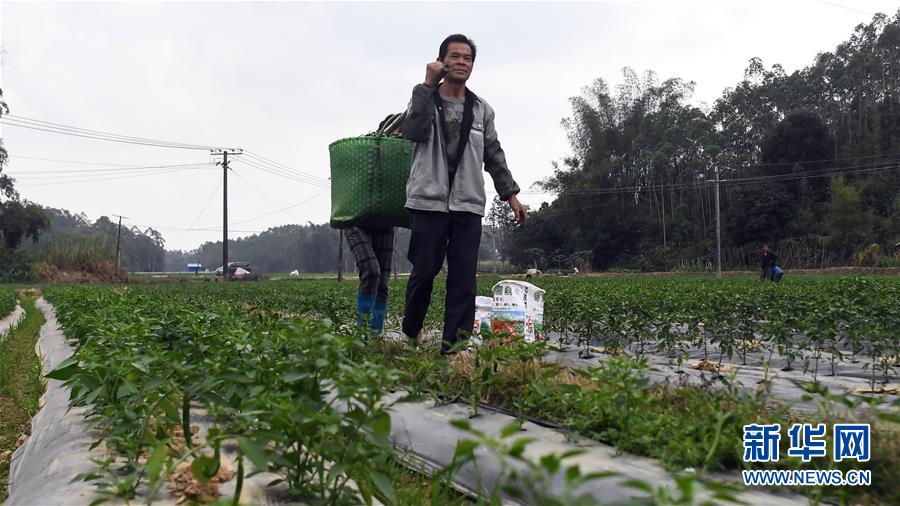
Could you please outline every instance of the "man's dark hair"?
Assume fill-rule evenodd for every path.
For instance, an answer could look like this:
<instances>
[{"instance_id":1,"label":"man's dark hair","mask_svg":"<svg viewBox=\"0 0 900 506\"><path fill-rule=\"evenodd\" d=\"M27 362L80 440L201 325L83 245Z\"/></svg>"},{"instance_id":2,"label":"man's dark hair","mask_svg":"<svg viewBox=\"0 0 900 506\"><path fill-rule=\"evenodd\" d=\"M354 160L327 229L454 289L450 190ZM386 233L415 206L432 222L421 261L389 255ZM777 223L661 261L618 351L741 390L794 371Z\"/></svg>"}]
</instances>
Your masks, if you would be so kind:
<instances>
[{"instance_id":1,"label":"man's dark hair","mask_svg":"<svg viewBox=\"0 0 900 506\"><path fill-rule=\"evenodd\" d=\"M438 59L443 61L448 51L449 44L454 42L466 44L470 46L472 53L472 60L474 63L477 50L475 43L465 35L461 34L454 34L447 37L440 45Z\"/></svg>"}]
</instances>

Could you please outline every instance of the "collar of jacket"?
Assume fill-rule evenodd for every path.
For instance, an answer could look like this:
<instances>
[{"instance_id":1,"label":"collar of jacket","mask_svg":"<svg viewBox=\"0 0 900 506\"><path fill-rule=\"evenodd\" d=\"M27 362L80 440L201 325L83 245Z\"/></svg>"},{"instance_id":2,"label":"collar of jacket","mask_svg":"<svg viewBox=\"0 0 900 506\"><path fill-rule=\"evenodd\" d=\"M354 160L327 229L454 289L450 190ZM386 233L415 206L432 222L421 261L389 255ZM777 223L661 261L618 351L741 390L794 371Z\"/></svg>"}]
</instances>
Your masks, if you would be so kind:
<instances>
[{"instance_id":1,"label":"collar of jacket","mask_svg":"<svg viewBox=\"0 0 900 506\"><path fill-rule=\"evenodd\" d=\"M448 159L448 164L450 172L450 182L451 186L459 163L462 157L467 144L472 125L474 121L474 106L477 96L466 87L463 117L461 126L460 137L460 141L458 144L455 159L456 165L450 164ZM434 102L439 114L440 124L443 134L445 145L448 138L443 103L443 99L439 92L440 87L437 86L433 93Z\"/></svg>"}]
</instances>

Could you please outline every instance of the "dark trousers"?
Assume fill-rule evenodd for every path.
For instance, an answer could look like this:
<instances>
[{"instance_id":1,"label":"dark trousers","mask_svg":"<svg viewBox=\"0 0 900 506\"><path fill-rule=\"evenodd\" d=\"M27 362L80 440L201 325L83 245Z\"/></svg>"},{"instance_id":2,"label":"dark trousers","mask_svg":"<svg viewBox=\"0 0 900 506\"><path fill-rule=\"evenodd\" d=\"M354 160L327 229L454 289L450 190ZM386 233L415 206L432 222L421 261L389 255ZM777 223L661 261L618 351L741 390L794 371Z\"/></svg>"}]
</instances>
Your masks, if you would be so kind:
<instances>
[{"instance_id":1,"label":"dark trousers","mask_svg":"<svg viewBox=\"0 0 900 506\"><path fill-rule=\"evenodd\" d=\"M442 352L446 352L461 339L460 332L472 332L475 310L476 278L477 262L481 236L481 216L466 212L435 212L411 210L411 235L408 257L413 266L406 291L404 316L402 330L408 337L416 337L422 328L432 295L434 277L438 274L446 256L448 269L444 319Z\"/></svg>"}]
</instances>

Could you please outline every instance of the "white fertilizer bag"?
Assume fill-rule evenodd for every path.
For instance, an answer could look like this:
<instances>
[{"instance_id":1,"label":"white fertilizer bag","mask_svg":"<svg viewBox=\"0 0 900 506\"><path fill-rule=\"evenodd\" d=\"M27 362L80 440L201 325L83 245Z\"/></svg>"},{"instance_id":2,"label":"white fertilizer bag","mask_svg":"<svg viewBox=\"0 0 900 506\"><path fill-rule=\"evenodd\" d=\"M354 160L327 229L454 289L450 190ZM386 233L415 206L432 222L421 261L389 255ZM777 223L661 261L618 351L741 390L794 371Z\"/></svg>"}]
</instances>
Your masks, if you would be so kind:
<instances>
[{"instance_id":1,"label":"white fertilizer bag","mask_svg":"<svg viewBox=\"0 0 900 506\"><path fill-rule=\"evenodd\" d=\"M473 335L480 335L483 330L491 330L491 315L493 299L491 297L477 296L475 300L475 315L473 329Z\"/></svg>"},{"instance_id":2,"label":"white fertilizer bag","mask_svg":"<svg viewBox=\"0 0 900 506\"><path fill-rule=\"evenodd\" d=\"M544 300L544 290L530 283L514 280L503 280L494 285L493 290L494 295L491 312L491 331L496 334L505 332L511 335L521 337L527 342L532 342L543 339L542 335Z\"/></svg>"}]
</instances>

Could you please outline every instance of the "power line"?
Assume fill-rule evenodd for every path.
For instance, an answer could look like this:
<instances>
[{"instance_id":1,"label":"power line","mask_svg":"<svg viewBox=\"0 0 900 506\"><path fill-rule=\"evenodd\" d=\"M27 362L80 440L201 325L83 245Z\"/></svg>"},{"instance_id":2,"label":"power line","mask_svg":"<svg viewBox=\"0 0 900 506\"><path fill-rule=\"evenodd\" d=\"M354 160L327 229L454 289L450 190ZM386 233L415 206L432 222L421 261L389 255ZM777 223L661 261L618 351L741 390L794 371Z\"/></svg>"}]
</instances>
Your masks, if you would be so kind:
<instances>
[{"instance_id":1,"label":"power line","mask_svg":"<svg viewBox=\"0 0 900 506\"><path fill-rule=\"evenodd\" d=\"M862 174L872 172L877 172L883 169L890 170L897 167L892 165L885 166L865 167L851 166L775 175L724 179L720 180L721 184L738 185L750 182L785 181L844 175ZM711 183L707 179L702 182L679 183L665 184L650 184L626 187L589 188L581 189L564 189L548 192L519 192L523 194L554 194L558 196L564 195L569 196L629 193L654 190L679 189L697 188ZM899 160L885 161L881 164L897 163Z\"/></svg>"},{"instance_id":2,"label":"power line","mask_svg":"<svg viewBox=\"0 0 900 506\"><path fill-rule=\"evenodd\" d=\"M858 165L835 167L799 172L794 172L763 176L755 176L739 178L722 179L722 183L752 181L796 180L818 177L828 177L834 175L850 174L854 171L859 170L865 170L869 168L878 168L878 164L871 167L861 167ZM900 162L900 157L890 160L884 160L877 163L888 168L887 165Z\"/></svg>"},{"instance_id":3,"label":"power line","mask_svg":"<svg viewBox=\"0 0 900 506\"><path fill-rule=\"evenodd\" d=\"M326 188L331 187L327 184L322 183L306 178L300 178L296 176L288 174L275 168L265 166L255 162L249 161L245 159L235 160L239 163L255 168L264 172L297 182L298 182L321 188Z\"/></svg>"},{"instance_id":4,"label":"power line","mask_svg":"<svg viewBox=\"0 0 900 506\"><path fill-rule=\"evenodd\" d=\"M98 140L156 147L179 149L204 150L217 149L216 147L167 141L136 137L87 129L12 115L7 115L0 118L0 123L12 126L46 132Z\"/></svg>"},{"instance_id":5,"label":"power line","mask_svg":"<svg viewBox=\"0 0 900 506\"><path fill-rule=\"evenodd\" d=\"M194 220L190 225L175 242L179 242L189 231L193 230L193 228L206 211L208 207L217 193L219 188L222 184L224 179L220 179L216 186L214 188L208 199L200 212Z\"/></svg>"},{"instance_id":6,"label":"power line","mask_svg":"<svg viewBox=\"0 0 900 506\"><path fill-rule=\"evenodd\" d=\"M0 119L2 124L35 130L90 139L166 148L206 150L217 149L216 147L150 139L81 128L72 126L13 115L8 115ZM261 169L265 167L272 173L286 177L291 177L298 181L316 185L322 187L330 184L329 179L312 175L253 152L247 152L247 155L255 160L255 164L248 162L248 164ZM24 156L17 157L64 163L73 163L92 164L89 162L74 161ZM117 164L93 163L95 165L115 166Z\"/></svg>"},{"instance_id":7,"label":"power line","mask_svg":"<svg viewBox=\"0 0 900 506\"><path fill-rule=\"evenodd\" d=\"M266 162L271 165L282 168L284 170L302 177L307 177L325 183L330 183L329 179L309 174L293 168L287 165L270 159L253 152L247 151L247 155L262 162Z\"/></svg>"},{"instance_id":8,"label":"power line","mask_svg":"<svg viewBox=\"0 0 900 506\"><path fill-rule=\"evenodd\" d=\"M79 161L48 158L30 156L15 154L9 154L8 156L13 159L25 159L54 162L58 163L77 164L97 166L124 167L129 167L133 164L118 164L103 162L99 162Z\"/></svg>"},{"instance_id":9,"label":"power line","mask_svg":"<svg viewBox=\"0 0 900 506\"><path fill-rule=\"evenodd\" d=\"M885 172L898 169L900 165L893 165L895 166L868 168L864 168L856 170L845 171L837 174L820 174L809 176L793 178L789 180L797 180L820 177L825 177L870 174L881 172ZM585 205L579 205L573 209L547 209L546 214L552 216L583 213L585 210L605 207L608 204ZM745 180L741 179L734 179L728 180L732 186L756 185L771 182L768 180L758 180L751 178ZM637 186L630 188L623 188L616 192L606 192L610 194L617 193L624 193L629 195L646 190L646 188L636 190ZM676 188L683 185L671 185L670 188ZM691 185L690 187L699 188L699 185ZM727 180L720 180L723 185ZM714 181L710 181L706 183L714 183Z\"/></svg>"},{"instance_id":10,"label":"power line","mask_svg":"<svg viewBox=\"0 0 900 506\"><path fill-rule=\"evenodd\" d=\"M850 7L826 1L820 1L819 3L828 5L842 9L856 12L869 15L870 16L874 16L875 13L864 11Z\"/></svg>"},{"instance_id":11,"label":"power line","mask_svg":"<svg viewBox=\"0 0 900 506\"><path fill-rule=\"evenodd\" d=\"M131 136L89 129L13 115L6 115L0 119L1 124L39 131L82 138L146 146L179 149L206 150L222 149L214 146L192 144ZM248 165L273 174L300 182L324 188L330 186L330 182L327 178L311 175L285 164L278 162L256 153L247 152L247 156L251 157L254 161L242 161ZM47 161L55 161L63 163L88 163L54 159L43 159ZM30 157L34 159L41 159L37 157ZM115 164L102 164L111 166ZM19 158L29 158L23 156Z\"/></svg>"},{"instance_id":12,"label":"power line","mask_svg":"<svg viewBox=\"0 0 900 506\"><path fill-rule=\"evenodd\" d=\"M316 194L309 198L297 203L287 207L273 211L268 212L251 219L238 222L235 222L235 224L241 224L250 222L255 221L264 217L280 212L284 210L291 209L298 207L311 201L328 192L327 189Z\"/></svg>"},{"instance_id":13,"label":"power line","mask_svg":"<svg viewBox=\"0 0 900 506\"><path fill-rule=\"evenodd\" d=\"M193 232L223 232L223 228L190 228L166 226L155 226L135 225L135 226L152 228L155 230L171 230ZM253 233L257 234L266 232L269 230L237 230L229 229L229 234L234 233Z\"/></svg>"},{"instance_id":14,"label":"power line","mask_svg":"<svg viewBox=\"0 0 900 506\"><path fill-rule=\"evenodd\" d=\"M758 167L786 165L797 165L812 164L828 162L832 162L854 160L866 160L876 158L881 158L896 157L900 156L900 153L894 153L892 154L870 155L855 157L850 157L826 159L791 162L769 162L763 163L741 164L745 167Z\"/></svg>"},{"instance_id":15,"label":"power line","mask_svg":"<svg viewBox=\"0 0 900 506\"><path fill-rule=\"evenodd\" d=\"M321 181L317 179L307 176L299 176L279 168L257 160L252 160L242 159L241 162L247 165L271 174L318 187L328 187L330 183Z\"/></svg>"},{"instance_id":16,"label":"power line","mask_svg":"<svg viewBox=\"0 0 900 506\"><path fill-rule=\"evenodd\" d=\"M234 172L235 175L241 179L246 184L252 189L275 206L278 211L282 212L288 216L292 221L297 222L296 218L281 207L272 199L267 195L253 185L245 178L238 173ZM236 222L236 224L245 223L248 221L254 221L252 220L248 220L241 222Z\"/></svg>"},{"instance_id":17,"label":"power line","mask_svg":"<svg viewBox=\"0 0 900 506\"><path fill-rule=\"evenodd\" d=\"M156 175L169 174L191 170L201 170L209 167L196 167L194 168L175 168L163 169L151 172L147 172L136 174L79 180L71 180L46 183L27 183L16 186L23 187L49 186L71 184L77 184L127 179L131 178Z\"/></svg>"},{"instance_id":18,"label":"power line","mask_svg":"<svg viewBox=\"0 0 900 506\"><path fill-rule=\"evenodd\" d=\"M148 143L158 145L165 147L173 147L189 149L215 149L215 147L210 146L152 139L82 128L73 126L14 115L7 115L5 119L15 122L57 130L101 137L141 143Z\"/></svg>"},{"instance_id":19,"label":"power line","mask_svg":"<svg viewBox=\"0 0 900 506\"><path fill-rule=\"evenodd\" d=\"M198 163L168 165L138 166L98 169L82 169L38 171L24 171L20 174L20 169L14 169L10 175L17 178L40 178L49 176L54 177L63 177L67 176L80 177L89 176L96 173L97 175L106 174L137 172L159 169L176 168L183 168L205 166L212 165L203 161Z\"/></svg>"}]
</instances>

